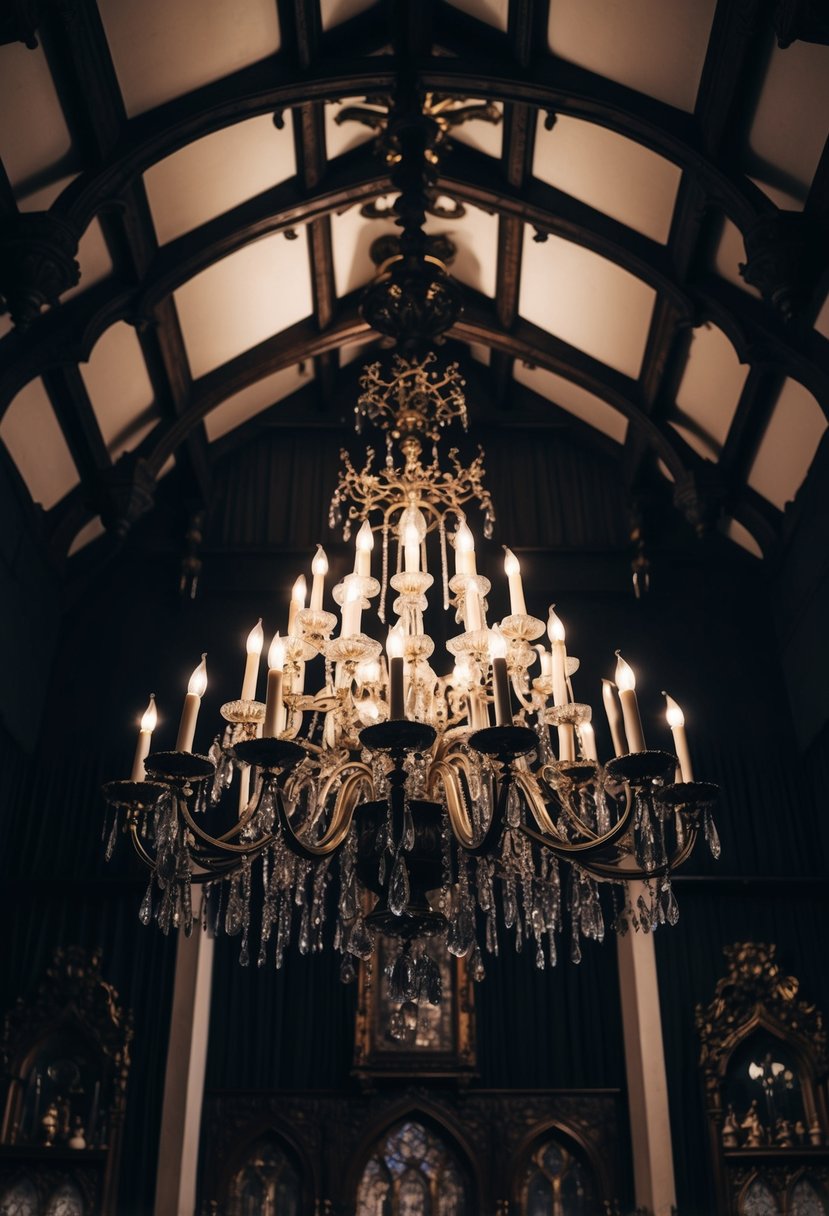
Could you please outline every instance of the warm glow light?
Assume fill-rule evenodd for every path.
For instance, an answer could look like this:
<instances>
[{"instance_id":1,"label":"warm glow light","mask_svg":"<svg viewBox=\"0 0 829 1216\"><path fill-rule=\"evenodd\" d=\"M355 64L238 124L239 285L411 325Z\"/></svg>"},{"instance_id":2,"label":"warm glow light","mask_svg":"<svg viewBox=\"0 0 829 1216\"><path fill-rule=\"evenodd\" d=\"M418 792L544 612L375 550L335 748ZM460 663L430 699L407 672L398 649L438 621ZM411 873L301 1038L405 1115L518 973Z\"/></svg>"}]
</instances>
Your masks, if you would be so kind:
<instances>
[{"instance_id":1,"label":"warm glow light","mask_svg":"<svg viewBox=\"0 0 829 1216\"><path fill-rule=\"evenodd\" d=\"M374 546L374 538L372 530L367 520L364 521L356 536L356 549L363 551L371 551Z\"/></svg>"},{"instance_id":2,"label":"warm glow light","mask_svg":"<svg viewBox=\"0 0 829 1216\"><path fill-rule=\"evenodd\" d=\"M490 631L489 646L490 656L493 660L499 658L506 658L507 652L507 640L497 625Z\"/></svg>"},{"instance_id":3,"label":"warm glow light","mask_svg":"<svg viewBox=\"0 0 829 1216\"><path fill-rule=\"evenodd\" d=\"M361 599L361 591L358 583L353 581L348 581L345 593L344 603L354 603Z\"/></svg>"},{"instance_id":4,"label":"warm glow light","mask_svg":"<svg viewBox=\"0 0 829 1216\"><path fill-rule=\"evenodd\" d=\"M206 690L207 682L206 653L204 653L200 663L193 672L188 683L188 694L202 697Z\"/></svg>"},{"instance_id":5,"label":"warm glow light","mask_svg":"<svg viewBox=\"0 0 829 1216\"><path fill-rule=\"evenodd\" d=\"M468 662L454 664L452 675L452 683L455 688L466 688L472 683L472 674Z\"/></svg>"},{"instance_id":6,"label":"warm glow light","mask_svg":"<svg viewBox=\"0 0 829 1216\"><path fill-rule=\"evenodd\" d=\"M249 655L261 655L264 641L264 632L262 626L262 618L259 618L257 625L252 628L248 635L246 643L246 653Z\"/></svg>"},{"instance_id":7,"label":"warm glow light","mask_svg":"<svg viewBox=\"0 0 829 1216\"><path fill-rule=\"evenodd\" d=\"M285 650L285 638L284 640L277 631L271 643L268 654L268 665L271 670L284 670Z\"/></svg>"},{"instance_id":8,"label":"warm glow light","mask_svg":"<svg viewBox=\"0 0 829 1216\"><path fill-rule=\"evenodd\" d=\"M358 664L356 669L355 676L358 685L375 684L379 682L380 678L380 663L376 660L369 660Z\"/></svg>"},{"instance_id":9,"label":"warm glow light","mask_svg":"<svg viewBox=\"0 0 829 1216\"><path fill-rule=\"evenodd\" d=\"M404 542L404 546L408 546L419 547L420 543L420 537L419 530L416 523L412 522L408 522L405 526L403 537Z\"/></svg>"},{"instance_id":10,"label":"warm glow light","mask_svg":"<svg viewBox=\"0 0 829 1216\"><path fill-rule=\"evenodd\" d=\"M548 636L551 642L565 642L565 629L563 623L555 611L555 605L551 605L549 610L547 630Z\"/></svg>"},{"instance_id":11,"label":"warm glow light","mask_svg":"<svg viewBox=\"0 0 829 1216\"><path fill-rule=\"evenodd\" d=\"M464 553L474 552L475 546L473 533L465 521L462 521L455 534L454 542L456 551Z\"/></svg>"},{"instance_id":12,"label":"warm glow light","mask_svg":"<svg viewBox=\"0 0 829 1216\"><path fill-rule=\"evenodd\" d=\"M388 631L386 649L389 659L402 658L404 651L404 635L402 625L398 625Z\"/></svg>"},{"instance_id":13,"label":"warm glow light","mask_svg":"<svg viewBox=\"0 0 829 1216\"><path fill-rule=\"evenodd\" d=\"M666 699L666 716L668 724L671 728L679 727L683 727L685 723L684 713L678 703L663 689L662 694Z\"/></svg>"},{"instance_id":14,"label":"warm glow light","mask_svg":"<svg viewBox=\"0 0 829 1216\"><path fill-rule=\"evenodd\" d=\"M316 553L312 561L311 567L313 575L325 575L328 571L328 559L321 545L318 545Z\"/></svg>"},{"instance_id":15,"label":"warm glow light","mask_svg":"<svg viewBox=\"0 0 829 1216\"><path fill-rule=\"evenodd\" d=\"M155 730L157 723L157 711L155 701L155 694L151 694L149 702L140 722L140 730L143 732L151 733Z\"/></svg>"},{"instance_id":16,"label":"warm glow light","mask_svg":"<svg viewBox=\"0 0 829 1216\"><path fill-rule=\"evenodd\" d=\"M620 692L635 690L635 676L633 670L630 666L622 657L618 649L615 653L617 657L617 662L615 676L615 683Z\"/></svg>"},{"instance_id":17,"label":"warm glow light","mask_svg":"<svg viewBox=\"0 0 829 1216\"><path fill-rule=\"evenodd\" d=\"M504 572L509 577L520 574L520 563L517 557L510 549L505 547Z\"/></svg>"},{"instance_id":18,"label":"warm glow light","mask_svg":"<svg viewBox=\"0 0 829 1216\"><path fill-rule=\"evenodd\" d=\"M307 581L305 575L301 574L296 580L293 585L291 593L291 600L297 605L299 609L304 609L307 595ZM325 562L325 569L321 573L327 572L327 559ZM314 562L318 559L315 557Z\"/></svg>"}]
</instances>

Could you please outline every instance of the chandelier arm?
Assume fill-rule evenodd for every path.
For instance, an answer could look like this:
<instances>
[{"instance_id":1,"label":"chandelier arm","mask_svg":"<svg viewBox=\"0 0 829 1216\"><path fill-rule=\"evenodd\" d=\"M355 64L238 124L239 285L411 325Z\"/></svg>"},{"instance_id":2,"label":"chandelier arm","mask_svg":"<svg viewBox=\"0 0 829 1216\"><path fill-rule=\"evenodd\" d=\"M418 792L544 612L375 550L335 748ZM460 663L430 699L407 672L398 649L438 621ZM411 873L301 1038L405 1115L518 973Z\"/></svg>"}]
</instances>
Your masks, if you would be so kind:
<instances>
[{"instance_id":1,"label":"chandelier arm","mask_svg":"<svg viewBox=\"0 0 829 1216\"><path fill-rule=\"evenodd\" d=\"M180 802L180 811L185 822L196 837L212 847L221 851L242 855L265 847L276 838L270 833L255 843L235 844L223 838L213 836L200 828L193 818L185 802L182 798Z\"/></svg>"},{"instance_id":2,"label":"chandelier arm","mask_svg":"<svg viewBox=\"0 0 829 1216\"><path fill-rule=\"evenodd\" d=\"M141 862L150 869L155 871L157 863L155 859L148 853L138 836L138 825L134 822L130 822L128 826L132 845Z\"/></svg>"},{"instance_id":3,"label":"chandelier arm","mask_svg":"<svg viewBox=\"0 0 829 1216\"><path fill-rule=\"evenodd\" d=\"M524 697L518 681L518 676L514 673L511 678L511 685L515 696L521 706L526 712L531 713L535 711L536 707L532 699L528 700Z\"/></svg>"},{"instance_id":4,"label":"chandelier arm","mask_svg":"<svg viewBox=\"0 0 829 1216\"><path fill-rule=\"evenodd\" d=\"M521 824L521 831L540 844L549 848L563 858L573 857L580 858L588 858L615 843L623 837L629 828L634 802L629 796L626 809L619 821L604 835L578 842L565 842L559 837L553 837Z\"/></svg>"},{"instance_id":5,"label":"chandelier arm","mask_svg":"<svg viewBox=\"0 0 829 1216\"><path fill-rule=\"evenodd\" d=\"M546 804L539 791L537 781L527 772L518 771L515 776L518 786L522 790L538 826L542 831L554 837L559 838L555 825L549 814Z\"/></svg>"},{"instance_id":6,"label":"chandelier arm","mask_svg":"<svg viewBox=\"0 0 829 1216\"><path fill-rule=\"evenodd\" d=\"M573 810L568 800L560 798L552 785L543 775L539 779L555 800L566 817L587 841L598 842L606 838L593 831ZM626 805L618 822L627 821L631 814L633 807L633 799L630 785L626 783L624 787ZM538 824L544 830L548 830L544 824ZM546 766L542 773L550 767Z\"/></svg>"},{"instance_id":7,"label":"chandelier arm","mask_svg":"<svg viewBox=\"0 0 829 1216\"><path fill-rule=\"evenodd\" d=\"M622 869L609 863L590 860L584 861L580 860L578 864L594 877L601 881L641 881L670 874L684 863L692 853L698 834L698 827L692 827L683 846L663 865L648 870L638 867L634 869Z\"/></svg>"},{"instance_id":8,"label":"chandelier arm","mask_svg":"<svg viewBox=\"0 0 829 1216\"><path fill-rule=\"evenodd\" d=\"M462 772L456 772L456 766L449 760L436 760L431 766L428 785L428 792L431 797L437 792L437 785L442 785L446 799L446 804L451 827L458 842L465 848L470 848L474 842L471 820L468 815L465 797L468 793L468 786Z\"/></svg>"},{"instance_id":9,"label":"chandelier arm","mask_svg":"<svg viewBox=\"0 0 829 1216\"><path fill-rule=\"evenodd\" d=\"M283 831L286 845L294 854L306 860L318 860L332 855L341 847L350 829L353 816L357 806L361 787L366 783L371 787L370 773L356 772L344 780L338 792L330 828L318 844L310 844L302 840L293 829L284 804L282 792L277 786L274 802L280 825ZM366 769L364 765L359 765L359 769Z\"/></svg>"}]
</instances>

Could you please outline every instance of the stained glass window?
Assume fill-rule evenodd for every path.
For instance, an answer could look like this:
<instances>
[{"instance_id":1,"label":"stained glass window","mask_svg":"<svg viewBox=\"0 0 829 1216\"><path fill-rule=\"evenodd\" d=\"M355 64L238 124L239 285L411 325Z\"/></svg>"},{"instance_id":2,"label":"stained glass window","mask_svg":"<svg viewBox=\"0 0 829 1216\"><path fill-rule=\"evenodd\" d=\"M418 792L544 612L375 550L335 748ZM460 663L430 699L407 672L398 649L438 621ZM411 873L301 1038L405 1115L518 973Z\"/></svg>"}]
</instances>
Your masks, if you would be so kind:
<instances>
[{"instance_id":1,"label":"stained glass window","mask_svg":"<svg viewBox=\"0 0 829 1216\"><path fill-rule=\"evenodd\" d=\"M525 1169L520 1188L522 1216L588 1216L598 1209L592 1176L586 1166L561 1143L554 1139L548 1139L535 1150Z\"/></svg>"},{"instance_id":2,"label":"stained glass window","mask_svg":"<svg viewBox=\"0 0 829 1216\"><path fill-rule=\"evenodd\" d=\"M6 1190L0 1198L0 1216L37 1216L38 1204L36 1191L34 1185L30 1179L24 1178L19 1180Z\"/></svg>"},{"instance_id":3,"label":"stained glass window","mask_svg":"<svg viewBox=\"0 0 829 1216\"><path fill-rule=\"evenodd\" d=\"M301 1188L299 1175L283 1148L271 1135L256 1143L244 1165L237 1171L231 1183L228 1216L298 1216L300 1210Z\"/></svg>"},{"instance_id":4,"label":"stained glass window","mask_svg":"<svg viewBox=\"0 0 829 1216\"><path fill-rule=\"evenodd\" d=\"M387 1133L367 1163L358 1188L356 1216L472 1216L468 1183L451 1151L436 1134L420 1122L406 1121Z\"/></svg>"},{"instance_id":5,"label":"stained glass window","mask_svg":"<svg viewBox=\"0 0 829 1216\"><path fill-rule=\"evenodd\" d=\"M791 1216L829 1216L829 1208L824 1197L809 1178L801 1178L792 1189L790 1208Z\"/></svg>"},{"instance_id":6,"label":"stained glass window","mask_svg":"<svg viewBox=\"0 0 829 1216\"><path fill-rule=\"evenodd\" d=\"M85 1209L82 1197L76 1185L69 1181L64 1181L53 1193L45 1210L44 1216L84 1216Z\"/></svg>"},{"instance_id":7,"label":"stained glass window","mask_svg":"<svg viewBox=\"0 0 829 1216\"><path fill-rule=\"evenodd\" d=\"M779 1216L779 1210L773 1193L767 1183L757 1177L747 1189L740 1208L742 1216Z\"/></svg>"}]
</instances>

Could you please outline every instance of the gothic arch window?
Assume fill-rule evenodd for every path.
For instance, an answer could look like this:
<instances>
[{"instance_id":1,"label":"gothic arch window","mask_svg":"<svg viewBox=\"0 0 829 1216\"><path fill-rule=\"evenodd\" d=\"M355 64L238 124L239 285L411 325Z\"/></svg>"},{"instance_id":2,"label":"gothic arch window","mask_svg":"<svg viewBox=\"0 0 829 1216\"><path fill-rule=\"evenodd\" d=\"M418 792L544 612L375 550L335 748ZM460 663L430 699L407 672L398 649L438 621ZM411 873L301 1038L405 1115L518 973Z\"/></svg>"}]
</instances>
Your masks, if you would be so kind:
<instances>
[{"instance_id":1,"label":"gothic arch window","mask_svg":"<svg viewBox=\"0 0 829 1216\"><path fill-rule=\"evenodd\" d=\"M773 1192L770 1187L763 1179L758 1177L749 1184L739 1205L740 1216L780 1216L779 1209Z\"/></svg>"},{"instance_id":2,"label":"gothic arch window","mask_svg":"<svg viewBox=\"0 0 829 1216\"><path fill-rule=\"evenodd\" d=\"M597 1191L592 1173L582 1160L558 1139L550 1135L533 1150L521 1174L518 1188L520 1216L588 1216L597 1210Z\"/></svg>"},{"instance_id":3,"label":"gothic arch window","mask_svg":"<svg viewBox=\"0 0 829 1216\"><path fill-rule=\"evenodd\" d=\"M26 1177L19 1179L8 1188L0 1198L0 1216L37 1216L38 1210L37 1192L33 1183L30 1179Z\"/></svg>"},{"instance_id":4,"label":"gothic arch window","mask_svg":"<svg viewBox=\"0 0 829 1216\"><path fill-rule=\"evenodd\" d=\"M829 1206L824 1190L807 1175L798 1179L792 1187L789 1208L790 1216L829 1216Z\"/></svg>"},{"instance_id":5,"label":"gothic arch window","mask_svg":"<svg viewBox=\"0 0 829 1216\"><path fill-rule=\"evenodd\" d=\"M423 1123L407 1119L385 1133L367 1162L357 1190L356 1216L472 1216L469 1182L452 1152L437 1133Z\"/></svg>"},{"instance_id":6,"label":"gothic arch window","mask_svg":"<svg viewBox=\"0 0 829 1216\"><path fill-rule=\"evenodd\" d=\"M289 1156L275 1135L269 1134L258 1140L251 1149L244 1163L232 1177L229 1194L228 1216L299 1216L301 1209L301 1185L299 1173Z\"/></svg>"}]
</instances>

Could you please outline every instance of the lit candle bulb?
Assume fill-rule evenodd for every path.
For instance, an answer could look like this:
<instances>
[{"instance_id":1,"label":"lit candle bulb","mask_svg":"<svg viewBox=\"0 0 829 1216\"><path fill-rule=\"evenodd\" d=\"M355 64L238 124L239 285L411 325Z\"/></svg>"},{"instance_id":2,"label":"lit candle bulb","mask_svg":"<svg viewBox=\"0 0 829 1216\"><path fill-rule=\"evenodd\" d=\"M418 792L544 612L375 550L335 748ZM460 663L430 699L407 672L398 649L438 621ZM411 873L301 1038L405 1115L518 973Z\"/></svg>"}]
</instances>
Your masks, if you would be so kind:
<instances>
[{"instance_id":1,"label":"lit candle bulb","mask_svg":"<svg viewBox=\"0 0 829 1216\"><path fill-rule=\"evenodd\" d=\"M626 754L628 750L627 744L624 734L619 703L613 682L607 679L602 679L602 694L605 711L610 729L615 757L621 756Z\"/></svg>"},{"instance_id":2,"label":"lit candle bulb","mask_svg":"<svg viewBox=\"0 0 829 1216\"><path fill-rule=\"evenodd\" d=\"M617 661L615 680L623 713L625 733L631 753L646 751L646 747L635 690L635 676L633 670L617 649L616 653Z\"/></svg>"},{"instance_id":3,"label":"lit candle bulb","mask_svg":"<svg viewBox=\"0 0 829 1216\"><path fill-rule=\"evenodd\" d=\"M490 631L490 641L489 645L493 676L493 691L495 707L496 725L512 724L512 718L506 656L507 652L507 641L497 625Z\"/></svg>"},{"instance_id":4,"label":"lit candle bulb","mask_svg":"<svg viewBox=\"0 0 829 1216\"><path fill-rule=\"evenodd\" d=\"M582 751L585 759L594 761L598 760L595 736L595 732L591 722L584 722L579 725L578 730Z\"/></svg>"},{"instance_id":5,"label":"lit candle bulb","mask_svg":"<svg viewBox=\"0 0 829 1216\"><path fill-rule=\"evenodd\" d=\"M145 779L144 762L150 750L151 738L157 723L157 712L155 702L155 695L151 693L148 705L140 721L140 726L131 775L131 781L139 782Z\"/></svg>"},{"instance_id":6,"label":"lit candle bulb","mask_svg":"<svg viewBox=\"0 0 829 1216\"><path fill-rule=\"evenodd\" d=\"M353 578L346 579L346 585L341 614L342 623L341 632L342 637L351 637L360 632L362 609L362 598L359 585Z\"/></svg>"},{"instance_id":7,"label":"lit candle bulb","mask_svg":"<svg viewBox=\"0 0 829 1216\"><path fill-rule=\"evenodd\" d=\"M547 679L552 678L552 655L541 645L537 645L535 648L538 654L541 668L541 677Z\"/></svg>"},{"instance_id":8,"label":"lit candle bulb","mask_svg":"<svg viewBox=\"0 0 829 1216\"><path fill-rule=\"evenodd\" d=\"M505 547L504 569L508 579L510 602L510 614L515 615L526 615L526 608L519 560L509 548Z\"/></svg>"},{"instance_id":9,"label":"lit candle bulb","mask_svg":"<svg viewBox=\"0 0 829 1216\"><path fill-rule=\"evenodd\" d=\"M268 654L268 673L265 718L263 728L263 736L267 738L277 737L283 729L283 691L285 648L285 642L277 631L272 641Z\"/></svg>"},{"instance_id":10,"label":"lit candle bulb","mask_svg":"<svg viewBox=\"0 0 829 1216\"><path fill-rule=\"evenodd\" d=\"M554 705L558 706L566 704L569 700L567 688L566 663L565 629L562 621L555 612L555 605L551 605L549 611L547 632L552 645L551 665L552 669Z\"/></svg>"},{"instance_id":11,"label":"lit candle bulb","mask_svg":"<svg viewBox=\"0 0 829 1216\"><path fill-rule=\"evenodd\" d=\"M379 683L381 675L380 663L376 659L372 660L366 660L358 664L355 673L355 678L358 686L373 685Z\"/></svg>"},{"instance_id":12,"label":"lit candle bulb","mask_svg":"<svg viewBox=\"0 0 829 1216\"><path fill-rule=\"evenodd\" d=\"M374 539L372 530L368 520L364 520L356 535L356 547L354 573L363 577L370 577L371 552L374 546Z\"/></svg>"},{"instance_id":13,"label":"lit candle bulb","mask_svg":"<svg viewBox=\"0 0 829 1216\"><path fill-rule=\"evenodd\" d=\"M264 634L262 626L262 618L259 618L257 625L252 628L247 637L246 644L246 659L241 694L241 700L253 700L255 696L260 658L264 640Z\"/></svg>"},{"instance_id":14,"label":"lit candle bulb","mask_svg":"<svg viewBox=\"0 0 829 1216\"><path fill-rule=\"evenodd\" d=\"M684 782L690 782L694 781L693 768L686 736L684 712L675 700L663 690L662 694L666 699L666 716L671 731L678 760L681 777Z\"/></svg>"},{"instance_id":15,"label":"lit candle bulb","mask_svg":"<svg viewBox=\"0 0 829 1216\"><path fill-rule=\"evenodd\" d=\"M389 719L395 721L403 719L405 702L404 689L404 636L402 625L399 624L389 630L386 648L389 664Z\"/></svg>"},{"instance_id":16,"label":"lit candle bulb","mask_svg":"<svg viewBox=\"0 0 829 1216\"><path fill-rule=\"evenodd\" d=\"M419 531L415 522L409 521L404 524L402 530L402 536L404 547L404 569L406 573L418 572L420 567L420 542Z\"/></svg>"},{"instance_id":17,"label":"lit candle bulb","mask_svg":"<svg viewBox=\"0 0 829 1216\"><path fill-rule=\"evenodd\" d=\"M320 611L322 607L325 575L328 571L328 562L327 557L321 545L318 545L316 553L312 561L312 572L313 576L310 607L314 611Z\"/></svg>"},{"instance_id":18,"label":"lit candle bulb","mask_svg":"<svg viewBox=\"0 0 829 1216\"><path fill-rule=\"evenodd\" d=\"M305 575L301 574L294 583L292 588L289 609L288 626L287 631L289 636L296 637L296 622L297 614L305 608L307 592L307 581ZM320 595L320 606L321 604L321 593Z\"/></svg>"},{"instance_id":19,"label":"lit candle bulb","mask_svg":"<svg viewBox=\"0 0 829 1216\"><path fill-rule=\"evenodd\" d=\"M202 697L206 689L207 682L206 653L202 655L200 663L191 675L180 722L176 745L176 750L182 752L188 752L192 751L196 725Z\"/></svg>"},{"instance_id":20,"label":"lit candle bulb","mask_svg":"<svg viewBox=\"0 0 829 1216\"><path fill-rule=\"evenodd\" d=\"M454 540L455 554L455 568L458 575L477 575L474 536L464 519L456 531Z\"/></svg>"}]
</instances>

